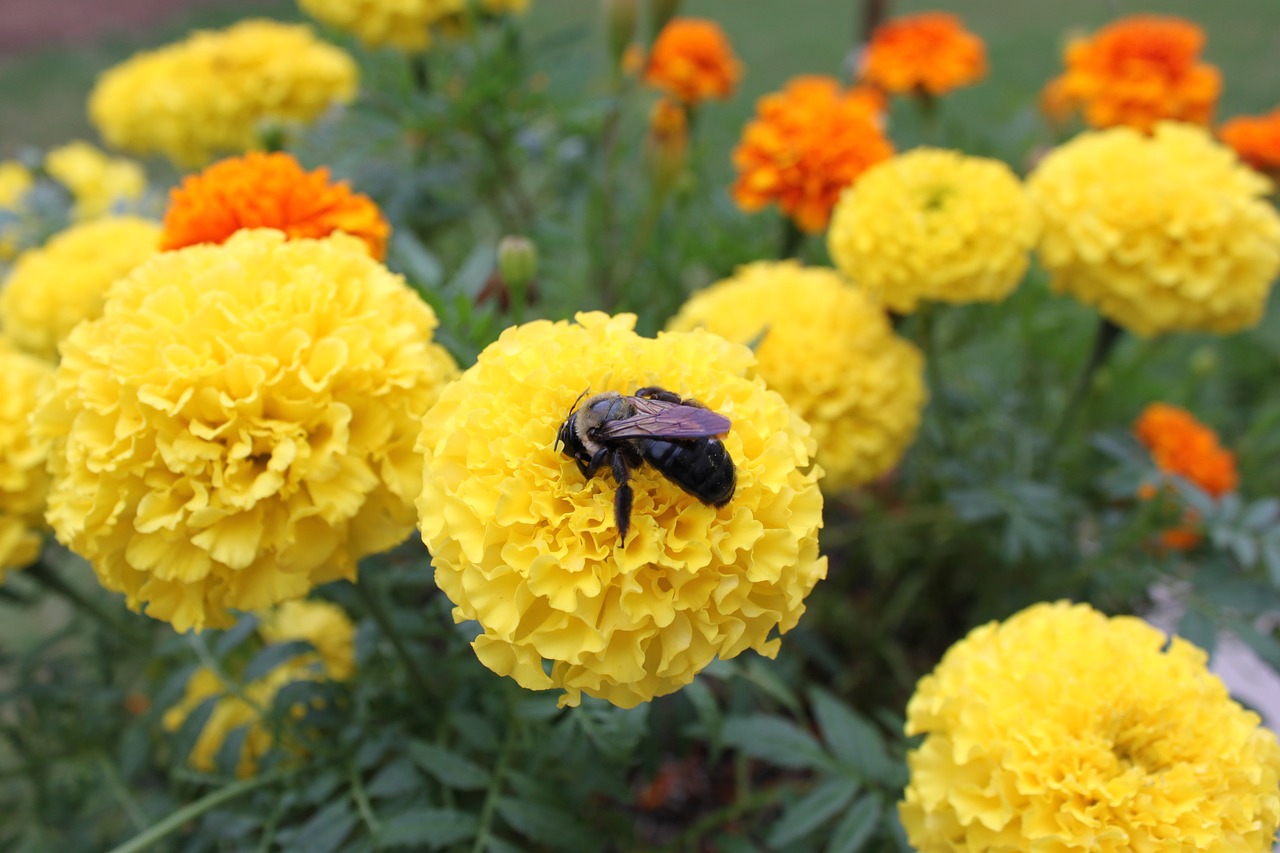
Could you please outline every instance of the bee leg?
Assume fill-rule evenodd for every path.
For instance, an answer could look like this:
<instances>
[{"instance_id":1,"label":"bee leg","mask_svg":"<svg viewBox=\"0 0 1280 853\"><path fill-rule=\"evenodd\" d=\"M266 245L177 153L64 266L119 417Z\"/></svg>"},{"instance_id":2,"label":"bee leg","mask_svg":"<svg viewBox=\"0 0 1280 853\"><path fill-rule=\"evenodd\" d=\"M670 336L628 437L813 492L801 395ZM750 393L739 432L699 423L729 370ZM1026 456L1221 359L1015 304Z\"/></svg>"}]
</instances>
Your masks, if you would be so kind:
<instances>
[{"instance_id":1,"label":"bee leg","mask_svg":"<svg viewBox=\"0 0 1280 853\"><path fill-rule=\"evenodd\" d=\"M633 491L629 481L630 467L623 453L617 452L612 455L612 470L617 486L615 498L615 520L618 526L620 536L619 543L624 543L629 527L633 496Z\"/></svg>"},{"instance_id":2,"label":"bee leg","mask_svg":"<svg viewBox=\"0 0 1280 853\"><path fill-rule=\"evenodd\" d=\"M637 390L635 396L650 399L679 404L685 402L682 398L672 392L657 386L647 386Z\"/></svg>"},{"instance_id":3,"label":"bee leg","mask_svg":"<svg viewBox=\"0 0 1280 853\"><path fill-rule=\"evenodd\" d=\"M593 455L589 461L585 463L580 459L576 459L578 465L585 478L593 477L596 472L604 463L611 452L609 448L602 448Z\"/></svg>"}]
</instances>

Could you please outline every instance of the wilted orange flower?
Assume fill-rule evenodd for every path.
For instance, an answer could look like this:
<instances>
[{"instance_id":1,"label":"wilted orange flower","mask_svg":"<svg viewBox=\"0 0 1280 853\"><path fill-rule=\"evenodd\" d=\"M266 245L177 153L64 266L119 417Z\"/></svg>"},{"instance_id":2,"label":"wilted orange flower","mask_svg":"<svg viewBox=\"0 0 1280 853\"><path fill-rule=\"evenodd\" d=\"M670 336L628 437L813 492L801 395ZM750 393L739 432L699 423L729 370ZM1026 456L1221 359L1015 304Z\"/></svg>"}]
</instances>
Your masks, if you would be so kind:
<instances>
[{"instance_id":1,"label":"wilted orange flower","mask_svg":"<svg viewBox=\"0 0 1280 853\"><path fill-rule=\"evenodd\" d=\"M862 81L892 93L926 92L934 96L980 81L987 73L986 49L982 40L964 27L956 15L940 12L927 12L895 19L877 27L865 52L859 72Z\"/></svg>"},{"instance_id":2,"label":"wilted orange flower","mask_svg":"<svg viewBox=\"0 0 1280 853\"><path fill-rule=\"evenodd\" d=\"M306 172L290 154L251 152L242 157L228 158L184 179L181 186L171 191L169 208L165 217L161 249L170 250L202 243L222 243L239 229L270 228L285 232L290 238L322 238L339 230L364 240L372 257L382 260L391 228L376 205L366 196L353 192L346 182L332 182L326 167Z\"/></svg>"},{"instance_id":3,"label":"wilted orange flower","mask_svg":"<svg viewBox=\"0 0 1280 853\"><path fill-rule=\"evenodd\" d=\"M1210 122L1221 88L1221 75L1217 68L1198 59L1206 37L1198 25L1174 16L1134 15L1104 27L1091 38L1072 39L1065 52L1066 72L1048 85L1042 97L1042 107L1054 118L1063 119L1076 109L1082 109L1086 123L1098 128L1126 125L1148 132L1158 121L1167 119L1206 125Z\"/></svg>"},{"instance_id":4,"label":"wilted orange flower","mask_svg":"<svg viewBox=\"0 0 1280 853\"><path fill-rule=\"evenodd\" d=\"M1234 150L1241 159L1256 169L1280 177L1280 107L1263 116L1241 116L1232 119L1223 124L1218 133L1220 139Z\"/></svg>"},{"instance_id":5,"label":"wilted orange flower","mask_svg":"<svg viewBox=\"0 0 1280 853\"><path fill-rule=\"evenodd\" d=\"M1215 498L1236 489L1238 478L1234 455L1220 446L1215 432L1198 421L1186 410L1165 403L1153 403L1146 408L1135 425L1134 432L1139 441L1148 448L1156 465L1162 472L1182 477ZM1192 526L1173 527L1160 535L1161 544L1169 550L1187 550L1199 543L1200 535ZM1138 495L1145 500L1155 498L1160 491L1152 484L1143 484ZM1189 509L1184 515L1185 522L1193 526L1199 517Z\"/></svg>"},{"instance_id":6,"label":"wilted orange flower","mask_svg":"<svg viewBox=\"0 0 1280 853\"><path fill-rule=\"evenodd\" d=\"M732 94L741 76L742 66L736 57L723 30L713 21L695 18L674 18L662 29L652 46L645 71L645 82L664 91L685 104L695 105L709 98L725 99Z\"/></svg>"},{"instance_id":7,"label":"wilted orange flower","mask_svg":"<svg viewBox=\"0 0 1280 853\"><path fill-rule=\"evenodd\" d=\"M806 232L822 231L841 192L869 167L892 156L895 151L880 129L884 96L866 87L844 89L836 79L822 76L801 76L791 80L782 92L762 96L757 105L757 117L747 125L732 158L739 175L731 190L734 200L745 211L756 211L774 202Z\"/></svg>"}]
</instances>

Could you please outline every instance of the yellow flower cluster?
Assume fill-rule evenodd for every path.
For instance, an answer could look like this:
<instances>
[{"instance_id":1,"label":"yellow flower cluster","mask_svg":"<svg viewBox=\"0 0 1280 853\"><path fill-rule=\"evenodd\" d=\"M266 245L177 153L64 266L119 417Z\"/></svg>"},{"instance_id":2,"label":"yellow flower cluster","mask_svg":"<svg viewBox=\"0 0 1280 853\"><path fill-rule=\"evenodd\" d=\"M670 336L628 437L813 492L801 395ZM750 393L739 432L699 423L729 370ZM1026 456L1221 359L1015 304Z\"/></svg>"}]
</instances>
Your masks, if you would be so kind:
<instances>
[{"instance_id":1,"label":"yellow flower cluster","mask_svg":"<svg viewBox=\"0 0 1280 853\"><path fill-rule=\"evenodd\" d=\"M122 216L104 218L73 226L49 240L42 248L29 250L20 256L0 292L0 331L18 347L32 354L51 361L57 359L59 343L81 322L101 316L106 295L111 285L158 252L161 232L160 224L134 217Z\"/></svg>"},{"instance_id":2,"label":"yellow flower cluster","mask_svg":"<svg viewBox=\"0 0 1280 853\"><path fill-rule=\"evenodd\" d=\"M44 159L44 167L48 174L67 188L76 202L72 215L78 220L85 220L101 216L110 212L117 203L140 198L146 189L146 175L137 163L127 159L110 157L95 147L83 141L74 141L47 152Z\"/></svg>"},{"instance_id":3,"label":"yellow flower cluster","mask_svg":"<svg viewBox=\"0 0 1280 853\"><path fill-rule=\"evenodd\" d=\"M847 189L837 203L828 233L828 247L834 262L843 272L897 313L913 312L920 301L970 302L1002 300L1018 285L1026 271L1038 230L1037 220L1022 184L1005 164L948 150L921 148L897 156L868 169L856 184Z\"/></svg>"},{"instance_id":4,"label":"yellow flower cluster","mask_svg":"<svg viewBox=\"0 0 1280 853\"><path fill-rule=\"evenodd\" d=\"M8 570L23 568L39 556L45 501L49 478L45 470L46 448L31 438L29 419L52 375L52 368L45 363L12 349L0 338L0 584Z\"/></svg>"},{"instance_id":5,"label":"yellow flower cluster","mask_svg":"<svg viewBox=\"0 0 1280 853\"><path fill-rule=\"evenodd\" d=\"M912 777L899 811L910 842L923 853L1006 850L1117 852L1126 851L1269 851L1280 819L1280 748L1274 734L1259 726L1259 717L1231 700L1224 685L1206 669L1206 654L1176 636L1168 645L1162 633L1136 617L1108 618L1086 606L1060 603L1035 605L1004 622L978 627L949 651L932 674L922 679L908 706L907 735L925 734L923 744L908 757Z\"/></svg>"},{"instance_id":6,"label":"yellow flower cluster","mask_svg":"<svg viewBox=\"0 0 1280 853\"><path fill-rule=\"evenodd\" d=\"M804 610L804 599L826 572L826 558L817 554L823 502L811 460L814 445L806 426L762 380L749 377L754 360L749 349L703 331L665 333L652 340L633 333L634 315L578 314L576 323L539 321L507 329L427 414L419 447L425 455L424 487L418 502L422 535L433 557L437 584L455 604L455 620L478 620L483 631L472 644L482 664L530 689L562 689L561 705L577 705L583 692L627 708L679 689L716 658L731 658L750 648L771 657ZM733 422L723 441L737 469L736 494L720 509L700 503L647 464L633 471L634 503L627 541L620 541L614 514L615 482L605 470L587 480L557 441L558 431L583 391L631 393L653 384L698 400Z\"/></svg>"},{"instance_id":7,"label":"yellow flower cluster","mask_svg":"<svg viewBox=\"0 0 1280 853\"><path fill-rule=\"evenodd\" d=\"M159 152L185 168L202 165L221 152L239 153L258 146L260 130L269 123L309 123L335 104L351 100L357 89L357 66L347 53L315 38L308 26L247 19L223 31L198 31L182 42L137 55L101 75L89 99L89 115L103 137L115 147L142 154Z\"/></svg>"},{"instance_id":8,"label":"yellow flower cluster","mask_svg":"<svg viewBox=\"0 0 1280 853\"><path fill-rule=\"evenodd\" d=\"M740 268L736 274L693 296L667 326L672 330L685 330L701 327L736 342L754 344L758 374L811 426L818 450L816 460L826 473L821 484L828 492L868 482L896 465L916 434L926 397L921 353L911 344L895 335L882 309L833 271L787 262L758 262Z\"/></svg>"},{"instance_id":9,"label":"yellow flower cluster","mask_svg":"<svg viewBox=\"0 0 1280 853\"><path fill-rule=\"evenodd\" d=\"M305 595L314 584L355 576L357 559L397 544L412 528L422 463L413 450L422 416L456 369L446 352L430 341L437 318L404 281L370 258L362 241L341 233L322 240L288 240L277 230L238 231L224 245L204 245L158 254L115 285L102 319L80 324L64 343L54 388L37 415L36 430L53 441L48 519L61 541L92 562L102 585L125 594L128 604L183 631L230 624L228 609L254 610Z\"/></svg>"},{"instance_id":10,"label":"yellow flower cluster","mask_svg":"<svg viewBox=\"0 0 1280 853\"><path fill-rule=\"evenodd\" d=\"M340 607L330 603L315 601L293 601L281 606L277 611L264 615L258 633L266 644L279 644L299 640L309 641L319 653L298 656L274 669L264 677L242 687L236 696L213 670L201 666L188 680L183 698L165 713L162 723L166 730L175 732L198 707L211 698L217 698L188 758L190 767L205 772L214 772L219 754L231 732L244 727L245 735L238 758L236 772L241 779L256 773L259 762L275 743L272 731L262 715L268 712L281 688L293 682L323 678L341 681L354 675L354 648L355 626ZM295 715L304 709L295 706Z\"/></svg>"},{"instance_id":11,"label":"yellow flower cluster","mask_svg":"<svg viewBox=\"0 0 1280 853\"><path fill-rule=\"evenodd\" d=\"M1272 283L1280 269L1280 218L1264 198L1271 183L1239 162L1231 150L1215 142L1204 129L1179 123L1160 123L1150 137L1128 127L1085 133L1047 155L1028 180L1028 190L1045 223L1038 249L1042 264L1052 273L1053 286L1094 307L1115 323L1143 336L1183 330L1229 333L1258 324Z\"/></svg>"},{"instance_id":12,"label":"yellow flower cluster","mask_svg":"<svg viewBox=\"0 0 1280 853\"><path fill-rule=\"evenodd\" d=\"M353 34L364 44L371 47L391 47L406 51L421 51L431 46L433 26L454 26L467 9L468 0L298 0L299 7L317 20ZM529 0L482 0L479 7L491 14L518 13L528 8Z\"/></svg>"}]
</instances>

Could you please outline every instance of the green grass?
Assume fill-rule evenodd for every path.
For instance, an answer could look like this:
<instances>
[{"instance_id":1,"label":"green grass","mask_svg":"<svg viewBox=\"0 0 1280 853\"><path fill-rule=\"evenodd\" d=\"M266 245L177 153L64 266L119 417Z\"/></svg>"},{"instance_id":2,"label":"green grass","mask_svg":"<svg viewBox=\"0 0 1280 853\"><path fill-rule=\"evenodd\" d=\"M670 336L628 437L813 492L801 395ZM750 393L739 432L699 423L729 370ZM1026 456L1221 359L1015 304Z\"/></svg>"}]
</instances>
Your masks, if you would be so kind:
<instances>
[{"instance_id":1,"label":"green grass","mask_svg":"<svg viewBox=\"0 0 1280 853\"><path fill-rule=\"evenodd\" d=\"M1212 6L1196 0L1163 0L1145 3L1090 0L1062 3L998 0L899 1L890 5L897 14L938 8L957 12L989 45L992 73L986 83L948 99L947 111L972 123L1005 120L1027 105L1043 84L1060 70L1060 46L1072 30L1088 31L1125 13L1148 12L1183 15L1199 22L1208 34L1206 58L1223 69L1225 85L1219 116L1260 112L1280 104L1272 73L1272 58L1280 52L1280 4L1272 0L1241 0ZM72 138L95 138L84 114L84 101L98 72L139 49L165 44L193 27L223 26L250 14L289 19L299 18L296 5L286 0L233 1L192 11L155 28L86 47L57 47L26 54L0 65L0 154L11 154L24 145L51 146ZM741 88L731 102L707 106L707 147L712 151L726 151L752 111L755 99L799 73L839 73L852 41L858 3L847 0L686 0L684 12L721 21L748 69ZM602 53L589 37L565 47L566 39L600 32L599 5L578 0L535 0L528 25L536 45L550 46L555 72L562 80L583 79Z\"/></svg>"}]
</instances>

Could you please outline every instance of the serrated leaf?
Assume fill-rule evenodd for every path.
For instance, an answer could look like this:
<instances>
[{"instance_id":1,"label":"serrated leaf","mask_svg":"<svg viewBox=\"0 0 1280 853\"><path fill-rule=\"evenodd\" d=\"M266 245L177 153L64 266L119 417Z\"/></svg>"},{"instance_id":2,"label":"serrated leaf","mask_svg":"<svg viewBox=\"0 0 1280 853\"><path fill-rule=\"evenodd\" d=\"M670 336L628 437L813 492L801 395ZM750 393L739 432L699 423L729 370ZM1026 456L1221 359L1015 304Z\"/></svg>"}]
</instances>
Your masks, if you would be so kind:
<instances>
[{"instance_id":1,"label":"serrated leaf","mask_svg":"<svg viewBox=\"0 0 1280 853\"><path fill-rule=\"evenodd\" d=\"M474 790L486 788L489 783L489 771L467 758L443 747L420 740L414 740L409 743L408 753L415 763L447 787L459 790Z\"/></svg>"},{"instance_id":2,"label":"serrated leaf","mask_svg":"<svg viewBox=\"0 0 1280 853\"><path fill-rule=\"evenodd\" d=\"M876 727L826 691L815 689L811 693L812 707L824 740L831 751L842 765L858 775L884 782L891 778L897 768L885 747L882 735Z\"/></svg>"},{"instance_id":3,"label":"serrated leaf","mask_svg":"<svg viewBox=\"0 0 1280 853\"><path fill-rule=\"evenodd\" d=\"M723 744L722 733L724 719L714 693L702 677L698 676L680 692L692 705L701 728L701 737L708 742L712 752L712 759L716 757Z\"/></svg>"},{"instance_id":4,"label":"serrated leaf","mask_svg":"<svg viewBox=\"0 0 1280 853\"><path fill-rule=\"evenodd\" d=\"M864 796L857 801L835 828L824 853L858 853L874 835L880 821L881 805L878 798L874 796Z\"/></svg>"},{"instance_id":5,"label":"serrated leaf","mask_svg":"<svg viewBox=\"0 0 1280 853\"><path fill-rule=\"evenodd\" d=\"M469 813L448 809L415 808L402 814L385 819L382 823L378 839L384 847L393 848L405 847L438 849L470 839L475 836L478 824L475 816Z\"/></svg>"},{"instance_id":6,"label":"serrated leaf","mask_svg":"<svg viewBox=\"0 0 1280 853\"><path fill-rule=\"evenodd\" d=\"M443 280L443 270L438 258L407 228L395 228L388 245L388 265L402 273L413 283L423 290L436 290Z\"/></svg>"},{"instance_id":7,"label":"serrated leaf","mask_svg":"<svg viewBox=\"0 0 1280 853\"><path fill-rule=\"evenodd\" d=\"M486 840L486 848L487 853L525 853L525 849L519 846L497 836L491 834Z\"/></svg>"},{"instance_id":8,"label":"serrated leaf","mask_svg":"<svg viewBox=\"0 0 1280 853\"><path fill-rule=\"evenodd\" d=\"M781 718L764 715L754 715L746 717L735 717L727 720L724 727L724 740L727 745L738 748L746 754L778 766L800 769L833 769L836 765L815 738L792 723Z\"/></svg>"},{"instance_id":9,"label":"serrated leaf","mask_svg":"<svg viewBox=\"0 0 1280 853\"><path fill-rule=\"evenodd\" d=\"M781 704L794 715L798 716L802 715L802 703L794 691L783 681L776 674L768 665L758 659L750 659L739 674L745 679L759 687L763 691Z\"/></svg>"},{"instance_id":10,"label":"serrated leaf","mask_svg":"<svg viewBox=\"0 0 1280 853\"><path fill-rule=\"evenodd\" d=\"M233 627L222 632L213 645L213 652L218 659L222 659L246 640L254 635L260 624L259 618L252 614L244 614Z\"/></svg>"},{"instance_id":11,"label":"serrated leaf","mask_svg":"<svg viewBox=\"0 0 1280 853\"><path fill-rule=\"evenodd\" d=\"M215 766L220 774L230 778L238 776L238 769L243 747L250 730L251 724L243 724L230 730L220 746L215 759Z\"/></svg>"},{"instance_id":12,"label":"serrated leaf","mask_svg":"<svg viewBox=\"0 0 1280 853\"><path fill-rule=\"evenodd\" d=\"M344 842L358 821L357 816L352 812L350 804L345 799L335 801L324 807L289 837L289 848L308 853L332 853L342 848Z\"/></svg>"},{"instance_id":13,"label":"serrated leaf","mask_svg":"<svg viewBox=\"0 0 1280 853\"><path fill-rule=\"evenodd\" d=\"M283 664L301 655L315 652L311 643L305 640L295 640L287 642L268 645L252 657L246 666L241 677L243 683L248 684L261 679Z\"/></svg>"},{"instance_id":14,"label":"serrated leaf","mask_svg":"<svg viewBox=\"0 0 1280 853\"><path fill-rule=\"evenodd\" d=\"M178 729L173 741L173 754L180 764L185 765L192 750L199 736L211 715L214 708L222 696L216 694L205 699L188 714Z\"/></svg>"},{"instance_id":15,"label":"serrated leaf","mask_svg":"<svg viewBox=\"0 0 1280 853\"><path fill-rule=\"evenodd\" d=\"M861 786L857 781L843 776L829 778L800 799L786 807L768 835L767 843L771 849L781 849L806 836L828 821L853 801Z\"/></svg>"},{"instance_id":16,"label":"serrated leaf","mask_svg":"<svg viewBox=\"0 0 1280 853\"><path fill-rule=\"evenodd\" d=\"M1189 608L1179 621L1176 632L1182 638L1202 649L1212 658L1216 649L1217 639L1217 627L1210 618L1199 609Z\"/></svg>"},{"instance_id":17,"label":"serrated leaf","mask_svg":"<svg viewBox=\"0 0 1280 853\"><path fill-rule=\"evenodd\" d=\"M571 815L559 809L543 804L511 797L501 797L497 804L497 812L509 826L531 840L540 842L561 850L590 850L595 846L590 833Z\"/></svg>"},{"instance_id":18,"label":"serrated leaf","mask_svg":"<svg viewBox=\"0 0 1280 853\"><path fill-rule=\"evenodd\" d=\"M1242 623L1233 626L1231 630L1239 639L1247 645L1264 661L1274 669L1280 670L1280 642L1272 634L1259 632L1253 626L1246 623Z\"/></svg>"},{"instance_id":19,"label":"serrated leaf","mask_svg":"<svg viewBox=\"0 0 1280 853\"><path fill-rule=\"evenodd\" d=\"M399 757L391 761L379 770L367 786L367 795L373 799L386 799L405 795L422 786L424 781L412 761L404 757Z\"/></svg>"},{"instance_id":20,"label":"serrated leaf","mask_svg":"<svg viewBox=\"0 0 1280 853\"><path fill-rule=\"evenodd\" d=\"M1257 501L1247 508L1241 523L1247 528L1257 531L1268 530L1275 522L1277 517L1280 513L1280 499L1269 497Z\"/></svg>"}]
</instances>

